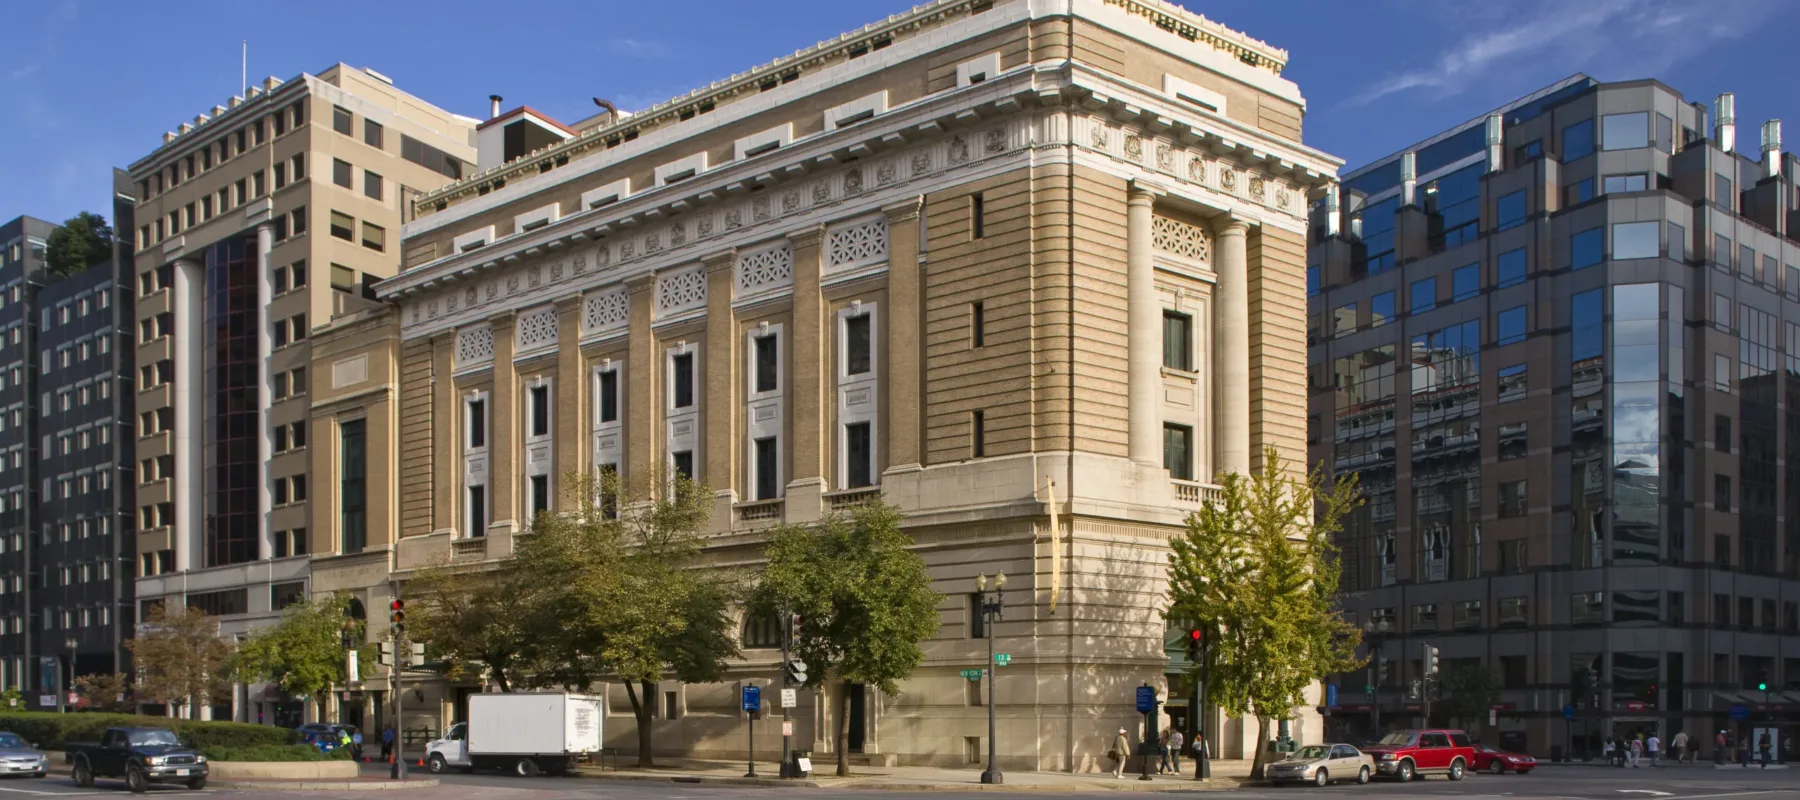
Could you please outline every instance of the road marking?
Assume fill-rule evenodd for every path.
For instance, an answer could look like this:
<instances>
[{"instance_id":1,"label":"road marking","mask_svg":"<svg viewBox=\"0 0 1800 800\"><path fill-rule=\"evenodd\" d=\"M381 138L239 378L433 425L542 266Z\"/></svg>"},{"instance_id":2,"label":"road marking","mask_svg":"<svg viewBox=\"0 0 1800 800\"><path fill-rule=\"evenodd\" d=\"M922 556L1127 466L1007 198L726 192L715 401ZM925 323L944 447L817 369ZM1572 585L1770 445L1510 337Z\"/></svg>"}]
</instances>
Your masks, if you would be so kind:
<instances>
[{"instance_id":1,"label":"road marking","mask_svg":"<svg viewBox=\"0 0 1800 800\"><path fill-rule=\"evenodd\" d=\"M1643 794L1655 796L1672 796L1672 793L1662 791L1643 789L1619 789L1615 790L1621 793L1636 794Z\"/></svg>"}]
</instances>

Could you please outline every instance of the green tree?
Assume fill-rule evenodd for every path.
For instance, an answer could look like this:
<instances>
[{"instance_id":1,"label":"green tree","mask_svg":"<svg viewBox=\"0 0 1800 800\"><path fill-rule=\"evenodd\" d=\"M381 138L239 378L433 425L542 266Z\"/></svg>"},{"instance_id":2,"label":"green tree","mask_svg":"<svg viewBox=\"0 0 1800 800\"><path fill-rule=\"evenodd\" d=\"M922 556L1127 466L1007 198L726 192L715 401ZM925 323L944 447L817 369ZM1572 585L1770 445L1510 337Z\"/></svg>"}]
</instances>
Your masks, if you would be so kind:
<instances>
[{"instance_id":1,"label":"green tree","mask_svg":"<svg viewBox=\"0 0 1800 800\"><path fill-rule=\"evenodd\" d=\"M121 673L97 673L76 677L72 689L82 700L82 708L90 711L120 713L132 713L133 707L128 676Z\"/></svg>"},{"instance_id":2,"label":"green tree","mask_svg":"<svg viewBox=\"0 0 1800 800\"><path fill-rule=\"evenodd\" d=\"M1498 700L1502 687L1501 681L1490 668L1478 663L1463 663L1443 667L1438 678L1440 689L1438 701L1433 705L1433 711L1445 719L1460 720L1465 727L1471 720L1483 720Z\"/></svg>"},{"instance_id":3,"label":"green tree","mask_svg":"<svg viewBox=\"0 0 1800 800\"><path fill-rule=\"evenodd\" d=\"M84 271L91 265L111 258L114 232L103 216L83 211L68 219L51 233L46 244L46 258L48 270L55 275L65 277Z\"/></svg>"},{"instance_id":4,"label":"green tree","mask_svg":"<svg viewBox=\"0 0 1800 800\"><path fill-rule=\"evenodd\" d=\"M785 610L800 617L802 622L791 652L809 665L808 685L818 687L829 676L843 685L834 742L839 777L849 775L845 740L849 719L850 685L875 686L888 695L899 694L898 682L911 674L924 659L920 643L934 635L941 623L937 606L943 597L934 590L923 559L911 549L912 539L900 529L901 515L894 507L878 500L858 507L847 515L836 513L814 526L783 526L772 531L767 548L767 562L753 604L763 613Z\"/></svg>"},{"instance_id":5,"label":"green tree","mask_svg":"<svg viewBox=\"0 0 1800 800\"><path fill-rule=\"evenodd\" d=\"M528 653L530 685L582 689L611 674L624 683L637 721L639 766L653 766L654 684L670 676L685 683L713 682L723 678L727 660L738 655L729 610L739 597L737 580L715 568L699 568L697 557L714 496L705 486L678 475L660 495L649 498L622 497L622 485L613 473L596 476L574 476L568 497L576 504L572 513L541 515L532 522L530 536L522 537L510 567L531 582L528 622L537 643Z\"/></svg>"},{"instance_id":6,"label":"green tree","mask_svg":"<svg viewBox=\"0 0 1800 800\"><path fill-rule=\"evenodd\" d=\"M220 635L218 619L184 606L161 603L152 607L127 644L132 653L137 675L137 695L150 701L175 705L186 705L192 715L204 702L229 699L230 683L227 672L232 649Z\"/></svg>"},{"instance_id":7,"label":"green tree","mask_svg":"<svg viewBox=\"0 0 1800 800\"><path fill-rule=\"evenodd\" d=\"M1194 621L1211 631L1208 699L1232 715L1259 719L1258 742L1267 742L1271 718L1284 718L1305 701L1304 692L1314 680L1361 666L1354 653L1361 632L1342 616L1334 598L1341 573L1332 537L1340 529L1343 516L1362 502L1352 475L1329 483L1320 468L1304 476L1291 475L1273 448L1265 449L1263 472L1250 476L1226 473L1220 496L1189 517L1186 530L1171 541L1168 618ZM1267 747L1258 746L1251 777L1263 777Z\"/></svg>"},{"instance_id":8,"label":"green tree","mask_svg":"<svg viewBox=\"0 0 1800 800\"><path fill-rule=\"evenodd\" d=\"M412 640L427 643L431 656L448 662L452 678L477 678L487 673L503 692L513 692L518 683L517 672L526 667L541 633L533 629L536 583L516 569L458 570L444 563L419 570L405 586L408 603L407 635Z\"/></svg>"},{"instance_id":9,"label":"green tree","mask_svg":"<svg viewBox=\"0 0 1800 800\"><path fill-rule=\"evenodd\" d=\"M288 694L313 697L322 710L333 686L345 686L352 677L360 680L374 668L359 657L359 675L347 676L346 642L359 643L363 641L364 621L350 618L348 611L351 598L347 593L339 592L329 596L306 599L289 606L276 624L257 632L241 643L230 662L231 674L244 682L266 681L277 685Z\"/></svg>"}]
</instances>

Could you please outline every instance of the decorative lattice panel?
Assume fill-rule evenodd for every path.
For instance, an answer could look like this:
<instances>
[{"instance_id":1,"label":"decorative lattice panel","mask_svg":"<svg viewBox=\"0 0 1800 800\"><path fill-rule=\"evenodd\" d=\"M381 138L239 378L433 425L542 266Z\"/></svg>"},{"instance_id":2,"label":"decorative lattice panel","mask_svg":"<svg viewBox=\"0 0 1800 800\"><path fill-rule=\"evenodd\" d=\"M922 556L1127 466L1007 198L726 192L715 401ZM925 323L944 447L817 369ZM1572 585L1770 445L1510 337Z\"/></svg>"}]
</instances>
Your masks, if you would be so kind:
<instances>
[{"instance_id":1,"label":"decorative lattice panel","mask_svg":"<svg viewBox=\"0 0 1800 800\"><path fill-rule=\"evenodd\" d=\"M750 295L791 285L793 278L793 253L790 244L783 244L740 255L736 275L739 295Z\"/></svg>"},{"instance_id":2,"label":"decorative lattice panel","mask_svg":"<svg viewBox=\"0 0 1800 800\"><path fill-rule=\"evenodd\" d=\"M456 363L458 368L490 363L494 356L494 338L491 328L485 325L463 329L458 332L457 342Z\"/></svg>"},{"instance_id":3,"label":"decorative lattice panel","mask_svg":"<svg viewBox=\"0 0 1800 800\"><path fill-rule=\"evenodd\" d=\"M887 259L888 239L887 221L885 217L876 217L865 221L835 228L829 231L827 245L828 258L827 268L838 268L879 262Z\"/></svg>"},{"instance_id":4,"label":"decorative lattice panel","mask_svg":"<svg viewBox=\"0 0 1800 800\"><path fill-rule=\"evenodd\" d=\"M658 277L656 288L656 310L659 316L704 306L707 300L706 276L702 265L696 264L691 267L667 273Z\"/></svg>"},{"instance_id":5,"label":"decorative lattice panel","mask_svg":"<svg viewBox=\"0 0 1800 800\"><path fill-rule=\"evenodd\" d=\"M554 306L548 306L519 314L516 323L516 338L515 353L523 353L555 346L558 339L558 322Z\"/></svg>"},{"instance_id":6,"label":"decorative lattice panel","mask_svg":"<svg viewBox=\"0 0 1800 800\"><path fill-rule=\"evenodd\" d=\"M1209 257L1209 241L1204 228L1164 217L1153 217L1152 243L1154 249L1192 260L1206 262Z\"/></svg>"},{"instance_id":7,"label":"decorative lattice panel","mask_svg":"<svg viewBox=\"0 0 1800 800\"><path fill-rule=\"evenodd\" d=\"M583 330L588 333L619 329L629 325L629 296L625 287L619 286L610 290L590 295L584 298L583 319Z\"/></svg>"}]
</instances>

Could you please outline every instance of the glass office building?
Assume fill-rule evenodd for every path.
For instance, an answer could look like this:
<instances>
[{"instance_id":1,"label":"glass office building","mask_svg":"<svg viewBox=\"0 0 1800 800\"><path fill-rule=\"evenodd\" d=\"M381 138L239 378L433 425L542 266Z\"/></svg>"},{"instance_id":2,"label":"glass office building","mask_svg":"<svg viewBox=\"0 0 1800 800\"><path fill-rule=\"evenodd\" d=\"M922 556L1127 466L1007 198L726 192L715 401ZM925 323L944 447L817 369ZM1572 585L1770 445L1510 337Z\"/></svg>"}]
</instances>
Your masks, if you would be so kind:
<instances>
[{"instance_id":1,"label":"glass office building","mask_svg":"<svg viewBox=\"0 0 1800 800\"><path fill-rule=\"evenodd\" d=\"M1345 175L1340 192L1315 207L1309 262L1310 458L1359 477L1367 498L1341 535L1344 605L1366 631L1371 668L1341 677L1336 724L1345 735L1423 723L1422 647L1437 646L1444 673L1483 666L1500 686L1486 713L1435 723L1467 726L1488 743L1548 756L1595 749L1601 736L1685 730L1710 752L1712 731L1800 733L1800 212L1794 176L1800 160L1781 152L1779 122L1737 130L1730 94L1701 105L1654 81L1602 83L1577 75Z\"/></svg>"}]
</instances>

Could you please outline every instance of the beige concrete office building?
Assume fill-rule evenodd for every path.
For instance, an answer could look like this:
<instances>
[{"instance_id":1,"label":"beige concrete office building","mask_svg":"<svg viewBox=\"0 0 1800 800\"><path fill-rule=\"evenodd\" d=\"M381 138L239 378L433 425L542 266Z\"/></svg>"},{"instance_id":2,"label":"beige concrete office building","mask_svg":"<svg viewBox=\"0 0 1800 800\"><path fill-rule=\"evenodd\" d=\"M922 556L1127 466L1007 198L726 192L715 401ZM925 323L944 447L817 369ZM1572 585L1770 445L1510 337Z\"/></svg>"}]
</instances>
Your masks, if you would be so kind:
<instances>
[{"instance_id":1,"label":"beige concrete office building","mask_svg":"<svg viewBox=\"0 0 1800 800\"><path fill-rule=\"evenodd\" d=\"M319 531L311 526L310 334L315 324L373 299L372 282L398 272L400 229L415 196L473 171L475 121L449 114L397 89L379 73L338 64L316 75L269 79L165 134L161 145L130 168L139 199L135 235L137 300L137 534L139 611L154 603L180 602L222 617L227 635L238 635L275 617L286 604L310 594L310 552L357 546L353 531ZM286 724L299 722L301 703L257 687L240 687L230 708L202 709L202 715Z\"/></svg>"},{"instance_id":2,"label":"beige concrete office building","mask_svg":"<svg viewBox=\"0 0 1800 800\"><path fill-rule=\"evenodd\" d=\"M613 467L640 490L660 484L661 469L684 469L717 491L707 557L752 566L770 524L807 522L876 493L901 507L946 600L925 664L895 697L853 688L849 746L876 763L968 764L987 748L980 689L958 675L987 657L970 602L977 572L1009 574L997 649L1013 658L998 674L999 751L1005 769L1088 770L1103 766L1108 732L1137 724L1133 690L1146 681L1166 692L1164 569L1168 539L1224 471L1254 469L1265 444L1304 457L1306 205L1333 183L1340 161L1301 144L1304 98L1281 74L1287 53L1159 0L941 0L747 71L632 116L605 113L567 126L521 107L481 125L481 172L422 196L404 232L404 271L376 287L397 315L348 321L331 371L363 377L368 406L379 406L392 458L369 452L369 484L399 488L359 555L334 556L322 540L314 561L362 562L368 605L387 602L386 547L401 574L441 559L474 565L506 557L534 512L559 510L567 474ZM657 743L672 753L741 754L745 744L737 687L776 679L778 653L763 626L750 623L731 683L659 686ZM798 746L827 753L836 687L830 697L800 696ZM404 725L440 725L457 715L459 687L421 687L425 708ZM609 744L636 746L622 687L609 687ZM1052 614L1050 513L1059 515L1065 586ZM392 326L393 388L379 385L383 326ZM1228 722L1215 751L1233 757L1244 749L1243 726ZM758 751L777 752L781 726L765 725ZM1299 736L1319 734L1318 719L1300 719ZM347 420L372 413L348 397ZM1186 691L1176 691L1174 715L1185 719Z\"/></svg>"}]
</instances>

